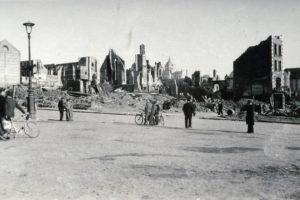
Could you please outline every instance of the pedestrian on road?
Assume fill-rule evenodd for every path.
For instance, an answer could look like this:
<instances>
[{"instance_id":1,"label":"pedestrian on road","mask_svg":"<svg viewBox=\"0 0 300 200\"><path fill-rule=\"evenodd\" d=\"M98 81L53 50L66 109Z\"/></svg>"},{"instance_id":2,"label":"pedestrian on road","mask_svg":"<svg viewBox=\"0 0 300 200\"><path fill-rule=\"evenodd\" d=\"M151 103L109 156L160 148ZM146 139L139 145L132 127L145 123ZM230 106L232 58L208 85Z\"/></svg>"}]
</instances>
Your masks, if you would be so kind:
<instances>
[{"instance_id":1,"label":"pedestrian on road","mask_svg":"<svg viewBox=\"0 0 300 200\"><path fill-rule=\"evenodd\" d=\"M246 108L246 123L248 126L247 134L248 133L254 133L254 106L250 100L249 100L247 105Z\"/></svg>"},{"instance_id":2,"label":"pedestrian on road","mask_svg":"<svg viewBox=\"0 0 300 200\"><path fill-rule=\"evenodd\" d=\"M157 106L156 101L153 101L152 103L150 117L150 125L156 125L155 120L156 122L155 117L157 110Z\"/></svg>"},{"instance_id":3,"label":"pedestrian on road","mask_svg":"<svg viewBox=\"0 0 300 200\"><path fill-rule=\"evenodd\" d=\"M73 121L73 102L70 98L69 103L70 101L70 121Z\"/></svg>"},{"instance_id":4,"label":"pedestrian on road","mask_svg":"<svg viewBox=\"0 0 300 200\"><path fill-rule=\"evenodd\" d=\"M218 115L223 116L223 103L220 101L218 105Z\"/></svg>"},{"instance_id":5,"label":"pedestrian on road","mask_svg":"<svg viewBox=\"0 0 300 200\"><path fill-rule=\"evenodd\" d=\"M191 128L192 126L192 116L195 115L195 107L193 103L191 102L191 98L189 97L188 96L187 101L183 106L183 109L182 109L184 113L185 117L185 127L187 128Z\"/></svg>"},{"instance_id":6,"label":"pedestrian on road","mask_svg":"<svg viewBox=\"0 0 300 200\"><path fill-rule=\"evenodd\" d=\"M149 98L146 103L144 111L145 113L145 120L144 124L145 126L148 122L149 123L150 116L151 112L152 104L151 105Z\"/></svg>"},{"instance_id":7,"label":"pedestrian on road","mask_svg":"<svg viewBox=\"0 0 300 200\"><path fill-rule=\"evenodd\" d=\"M0 94L0 121L1 119L0 124L0 136L4 134L5 132L5 131L2 125L2 119L4 118L5 114L5 103L6 91L3 89Z\"/></svg>"},{"instance_id":8,"label":"pedestrian on road","mask_svg":"<svg viewBox=\"0 0 300 200\"><path fill-rule=\"evenodd\" d=\"M59 100L58 105L58 107L60 115L60 121L64 120L63 119L64 112L65 108L65 98L63 97Z\"/></svg>"},{"instance_id":9,"label":"pedestrian on road","mask_svg":"<svg viewBox=\"0 0 300 200\"><path fill-rule=\"evenodd\" d=\"M70 100L71 99L67 99L65 106L66 112L66 119L67 121L71 121L71 112L70 114L71 106L72 106Z\"/></svg>"}]
</instances>

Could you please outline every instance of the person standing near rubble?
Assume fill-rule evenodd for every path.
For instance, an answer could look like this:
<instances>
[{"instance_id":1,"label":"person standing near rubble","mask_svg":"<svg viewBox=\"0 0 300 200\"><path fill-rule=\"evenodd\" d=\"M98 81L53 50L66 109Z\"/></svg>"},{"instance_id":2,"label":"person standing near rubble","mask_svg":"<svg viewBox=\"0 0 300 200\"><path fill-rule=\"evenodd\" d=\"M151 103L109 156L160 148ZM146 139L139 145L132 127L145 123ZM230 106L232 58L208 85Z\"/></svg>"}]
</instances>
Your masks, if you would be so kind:
<instances>
[{"instance_id":1,"label":"person standing near rubble","mask_svg":"<svg viewBox=\"0 0 300 200\"><path fill-rule=\"evenodd\" d=\"M222 101L219 101L218 106L218 115L223 116L223 105Z\"/></svg>"},{"instance_id":2,"label":"person standing near rubble","mask_svg":"<svg viewBox=\"0 0 300 200\"><path fill-rule=\"evenodd\" d=\"M184 104L182 109L184 113L185 117L185 127L187 128L191 128L192 126L192 116L195 115L195 107L193 103L192 104L191 99L189 96L187 99L187 102Z\"/></svg>"},{"instance_id":3,"label":"person standing near rubble","mask_svg":"<svg viewBox=\"0 0 300 200\"><path fill-rule=\"evenodd\" d=\"M65 106L66 112L66 120L69 121L71 120L71 113L70 115L71 104L70 99L67 99Z\"/></svg>"},{"instance_id":4,"label":"person standing near rubble","mask_svg":"<svg viewBox=\"0 0 300 200\"><path fill-rule=\"evenodd\" d=\"M60 121L64 120L63 119L64 112L65 108L65 98L63 97L59 100L58 105L58 107L60 115Z\"/></svg>"},{"instance_id":5,"label":"person standing near rubble","mask_svg":"<svg viewBox=\"0 0 300 200\"><path fill-rule=\"evenodd\" d=\"M155 117L157 110L157 106L156 101L153 101L152 103L150 115L150 125L155 125L156 123Z\"/></svg>"},{"instance_id":6,"label":"person standing near rubble","mask_svg":"<svg viewBox=\"0 0 300 200\"><path fill-rule=\"evenodd\" d=\"M69 103L70 101L70 121L73 121L73 102L70 98Z\"/></svg>"},{"instance_id":7,"label":"person standing near rubble","mask_svg":"<svg viewBox=\"0 0 300 200\"><path fill-rule=\"evenodd\" d=\"M249 100L245 110L246 110L246 123L248 126L247 134L248 133L254 133L254 106L250 100Z\"/></svg>"},{"instance_id":8,"label":"person standing near rubble","mask_svg":"<svg viewBox=\"0 0 300 200\"><path fill-rule=\"evenodd\" d=\"M149 124L149 122L151 111L152 106L149 99L148 99L146 103L144 113L145 111L145 120L144 124L145 126L148 122Z\"/></svg>"}]
</instances>

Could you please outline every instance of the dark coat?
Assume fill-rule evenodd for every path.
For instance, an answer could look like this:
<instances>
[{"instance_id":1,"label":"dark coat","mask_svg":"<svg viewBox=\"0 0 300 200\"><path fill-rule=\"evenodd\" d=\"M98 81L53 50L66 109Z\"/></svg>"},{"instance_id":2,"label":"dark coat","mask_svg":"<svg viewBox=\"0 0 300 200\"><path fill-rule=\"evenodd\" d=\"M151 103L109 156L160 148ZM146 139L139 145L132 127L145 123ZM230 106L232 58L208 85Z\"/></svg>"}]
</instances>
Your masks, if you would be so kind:
<instances>
[{"instance_id":1,"label":"dark coat","mask_svg":"<svg viewBox=\"0 0 300 200\"><path fill-rule=\"evenodd\" d=\"M250 125L254 125L254 106L249 104L248 104L245 109L246 109L246 123Z\"/></svg>"},{"instance_id":2,"label":"dark coat","mask_svg":"<svg viewBox=\"0 0 300 200\"><path fill-rule=\"evenodd\" d=\"M65 108L65 102L63 100L59 100L58 105L58 109L60 110L64 110Z\"/></svg>"},{"instance_id":3,"label":"dark coat","mask_svg":"<svg viewBox=\"0 0 300 200\"><path fill-rule=\"evenodd\" d=\"M189 102L188 102L183 105L183 109L182 109L184 113L186 116L191 116L189 115L195 114L195 107L193 103Z\"/></svg>"},{"instance_id":4,"label":"dark coat","mask_svg":"<svg viewBox=\"0 0 300 200\"><path fill-rule=\"evenodd\" d=\"M5 98L5 105L4 112L5 110L4 116L8 117L9 118L13 118L15 115L15 111L14 113L15 108L19 109L22 113L25 113L24 109L19 105L17 101L12 98L12 97L9 96Z\"/></svg>"},{"instance_id":5,"label":"dark coat","mask_svg":"<svg viewBox=\"0 0 300 200\"><path fill-rule=\"evenodd\" d=\"M0 117L4 117L5 115L5 97L1 95L0 96Z\"/></svg>"}]
</instances>

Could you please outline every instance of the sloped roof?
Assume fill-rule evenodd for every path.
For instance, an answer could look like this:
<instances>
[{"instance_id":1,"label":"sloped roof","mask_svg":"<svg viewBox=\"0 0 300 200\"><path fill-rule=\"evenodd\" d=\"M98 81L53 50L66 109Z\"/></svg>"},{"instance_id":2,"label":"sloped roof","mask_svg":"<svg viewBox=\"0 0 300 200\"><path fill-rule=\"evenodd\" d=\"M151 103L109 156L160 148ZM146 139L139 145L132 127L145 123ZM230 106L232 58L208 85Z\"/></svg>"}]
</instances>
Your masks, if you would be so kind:
<instances>
[{"instance_id":1,"label":"sloped roof","mask_svg":"<svg viewBox=\"0 0 300 200\"><path fill-rule=\"evenodd\" d=\"M18 52L20 54L21 54L19 50L13 45L5 39L1 41L0 42L0 46L5 45L6 45Z\"/></svg>"}]
</instances>

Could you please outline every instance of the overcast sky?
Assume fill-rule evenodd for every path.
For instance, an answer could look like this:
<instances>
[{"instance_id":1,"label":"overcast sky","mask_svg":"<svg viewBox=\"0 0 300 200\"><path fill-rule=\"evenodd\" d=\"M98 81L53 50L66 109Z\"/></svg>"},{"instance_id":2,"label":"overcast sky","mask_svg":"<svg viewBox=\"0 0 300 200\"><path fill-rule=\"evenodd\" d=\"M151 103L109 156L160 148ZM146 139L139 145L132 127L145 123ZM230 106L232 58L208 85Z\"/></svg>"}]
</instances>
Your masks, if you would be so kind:
<instances>
[{"instance_id":1,"label":"overcast sky","mask_svg":"<svg viewBox=\"0 0 300 200\"><path fill-rule=\"evenodd\" d=\"M188 69L190 73L197 69L203 74L211 74L214 68L222 77L233 70L233 61L251 45L255 45L264 40L270 35L283 35L283 67L300 67L300 0L186 0L86 0L82 1L60 0L0 0L0 40L6 39L21 51L21 59L25 61L28 57L26 32L22 24L29 20L35 23L32 35L32 59L41 59L44 64L77 61L78 57L87 56L94 56L98 58L101 65L109 49L112 48L125 60L127 68L131 66L135 58L135 54L139 52L139 46L142 42L146 47L146 53L151 65L160 60L164 65L170 56L177 69Z\"/></svg>"}]
</instances>

